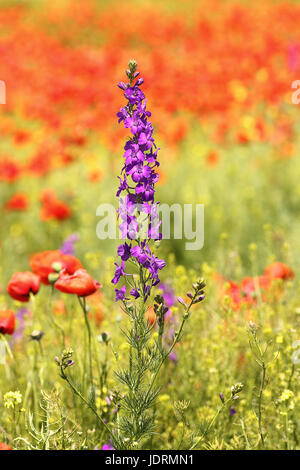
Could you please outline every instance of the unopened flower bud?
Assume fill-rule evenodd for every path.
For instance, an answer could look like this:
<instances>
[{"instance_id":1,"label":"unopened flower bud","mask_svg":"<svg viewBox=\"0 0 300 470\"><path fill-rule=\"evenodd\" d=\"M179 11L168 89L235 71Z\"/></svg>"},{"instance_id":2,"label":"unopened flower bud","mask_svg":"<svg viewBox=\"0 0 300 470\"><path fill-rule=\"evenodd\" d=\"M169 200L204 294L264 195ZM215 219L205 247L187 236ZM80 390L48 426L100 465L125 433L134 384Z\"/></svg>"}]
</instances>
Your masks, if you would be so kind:
<instances>
[{"instance_id":1,"label":"unopened flower bud","mask_svg":"<svg viewBox=\"0 0 300 470\"><path fill-rule=\"evenodd\" d=\"M48 280L50 284L54 284L59 278L59 274L57 273L50 273L48 276Z\"/></svg>"},{"instance_id":2,"label":"unopened flower bud","mask_svg":"<svg viewBox=\"0 0 300 470\"><path fill-rule=\"evenodd\" d=\"M59 273L61 270L63 266L62 265L60 262L54 262L52 265L52 267L56 273Z\"/></svg>"},{"instance_id":3,"label":"unopened flower bud","mask_svg":"<svg viewBox=\"0 0 300 470\"><path fill-rule=\"evenodd\" d=\"M198 303L204 300L205 296L206 295L201 295L197 297L194 301L194 303Z\"/></svg>"},{"instance_id":4,"label":"unopened flower bud","mask_svg":"<svg viewBox=\"0 0 300 470\"><path fill-rule=\"evenodd\" d=\"M110 336L108 333L104 332L100 334L97 338L100 343L103 343L108 344L108 341L109 343L111 337Z\"/></svg>"},{"instance_id":5,"label":"unopened flower bud","mask_svg":"<svg viewBox=\"0 0 300 470\"><path fill-rule=\"evenodd\" d=\"M44 335L45 333L43 331L35 330L31 332L30 338L31 340L40 341Z\"/></svg>"},{"instance_id":6,"label":"unopened flower bud","mask_svg":"<svg viewBox=\"0 0 300 470\"><path fill-rule=\"evenodd\" d=\"M138 64L137 63L135 59L131 59L128 64L129 69L131 73L134 73L136 70Z\"/></svg>"},{"instance_id":7,"label":"unopened flower bud","mask_svg":"<svg viewBox=\"0 0 300 470\"><path fill-rule=\"evenodd\" d=\"M241 383L236 383L238 384L233 385L231 388L232 397L238 394L244 387L245 386Z\"/></svg>"},{"instance_id":8,"label":"unopened flower bud","mask_svg":"<svg viewBox=\"0 0 300 470\"><path fill-rule=\"evenodd\" d=\"M177 301L181 304L187 308L187 306L185 302L181 297L177 297Z\"/></svg>"},{"instance_id":9,"label":"unopened flower bud","mask_svg":"<svg viewBox=\"0 0 300 470\"><path fill-rule=\"evenodd\" d=\"M249 327L252 333L255 333L257 331L258 327L252 320L250 320L249 325Z\"/></svg>"},{"instance_id":10,"label":"unopened flower bud","mask_svg":"<svg viewBox=\"0 0 300 470\"><path fill-rule=\"evenodd\" d=\"M125 91L127 89L128 85L127 85L123 82L119 82L118 85L118 87Z\"/></svg>"},{"instance_id":11,"label":"unopened flower bud","mask_svg":"<svg viewBox=\"0 0 300 470\"><path fill-rule=\"evenodd\" d=\"M159 304L163 304L164 302L164 298L160 295L156 295L154 299L155 302Z\"/></svg>"}]
</instances>

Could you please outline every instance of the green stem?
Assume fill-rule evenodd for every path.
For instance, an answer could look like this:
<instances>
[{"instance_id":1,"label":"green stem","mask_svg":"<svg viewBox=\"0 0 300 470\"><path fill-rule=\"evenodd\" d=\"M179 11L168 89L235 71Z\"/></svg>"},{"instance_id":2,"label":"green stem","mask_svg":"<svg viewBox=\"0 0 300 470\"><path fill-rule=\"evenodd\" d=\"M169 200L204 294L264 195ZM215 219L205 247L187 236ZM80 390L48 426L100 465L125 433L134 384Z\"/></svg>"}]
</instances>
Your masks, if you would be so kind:
<instances>
[{"instance_id":1,"label":"green stem","mask_svg":"<svg viewBox=\"0 0 300 470\"><path fill-rule=\"evenodd\" d=\"M93 380L92 359L92 339L91 330L89 322L88 317L86 306L86 298L84 297L80 298L78 295L78 299L81 307L83 311L85 323L88 335L88 345L89 365L90 381L92 388L93 386Z\"/></svg>"},{"instance_id":2,"label":"green stem","mask_svg":"<svg viewBox=\"0 0 300 470\"><path fill-rule=\"evenodd\" d=\"M51 287L50 292L48 299L48 303L47 308L49 315L47 316L50 322L57 330L59 334L61 334L62 340L62 344L63 350L65 347L65 334L63 328L61 328L58 324L55 319L53 310L51 307L52 300L54 292L54 286L52 283Z\"/></svg>"},{"instance_id":3,"label":"green stem","mask_svg":"<svg viewBox=\"0 0 300 470\"><path fill-rule=\"evenodd\" d=\"M290 389L292 380L295 372L295 365L293 362L292 366L291 371L288 382L288 389Z\"/></svg>"},{"instance_id":4,"label":"green stem","mask_svg":"<svg viewBox=\"0 0 300 470\"><path fill-rule=\"evenodd\" d=\"M198 439L193 445L190 449L191 450L195 449L199 443L203 440L208 433L215 422L220 413L222 412L226 405L230 403L232 401L232 397L228 399L227 399L218 410L211 421L206 430Z\"/></svg>"},{"instance_id":5,"label":"green stem","mask_svg":"<svg viewBox=\"0 0 300 470\"><path fill-rule=\"evenodd\" d=\"M121 445L116 441L116 437L115 436L112 432L109 427L102 418L102 417L98 415L97 411L95 409L74 385L69 378L65 373L64 369L61 364L60 369L61 373L61 377L66 381L72 390L74 394L78 396L94 414L99 422L102 424L109 434L112 440L115 441L118 446Z\"/></svg>"},{"instance_id":6,"label":"green stem","mask_svg":"<svg viewBox=\"0 0 300 470\"><path fill-rule=\"evenodd\" d=\"M194 300L195 296L194 297L189 305L186 309L180 326L178 331L175 336L173 342L170 347L168 351L166 353L162 358L150 382L150 384L147 393L147 397L148 397L156 380L156 379L163 364L173 350L175 346L178 342L182 332L185 323L189 315L189 312Z\"/></svg>"},{"instance_id":7,"label":"green stem","mask_svg":"<svg viewBox=\"0 0 300 470\"><path fill-rule=\"evenodd\" d=\"M286 441L286 449L289 450L290 450L289 437L289 424L288 409L286 409L285 424Z\"/></svg>"},{"instance_id":8,"label":"green stem","mask_svg":"<svg viewBox=\"0 0 300 470\"><path fill-rule=\"evenodd\" d=\"M0 340L2 340L3 341L7 352L11 359L13 359L13 354L4 334L0 333Z\"/></svg>"},{"instance_id":9,"label":"green stem","mask_svg":"<svg viewBox=\"0 0 300 470\"><path fill-rule=\"evenodd\" d=\"M262 362L262 375L260 388L258 406L258 420L259 432L262 444L264 447L264 438L262 430L262 397L265 383L266 367L264 362Z\"/></svg>"}]
</instances>

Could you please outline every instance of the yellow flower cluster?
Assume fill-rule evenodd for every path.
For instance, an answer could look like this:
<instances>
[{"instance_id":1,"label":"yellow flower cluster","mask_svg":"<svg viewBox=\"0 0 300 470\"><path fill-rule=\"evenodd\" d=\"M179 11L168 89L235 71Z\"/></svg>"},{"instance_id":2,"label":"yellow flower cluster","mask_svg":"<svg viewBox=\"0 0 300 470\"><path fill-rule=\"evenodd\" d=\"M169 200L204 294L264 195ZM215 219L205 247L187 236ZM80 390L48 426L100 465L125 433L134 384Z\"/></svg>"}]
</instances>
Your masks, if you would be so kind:
<instances>
[{"instance_id":1,"label":"yellow flower cluster","mask_svg":"<svg viewBox=\"0 0 300 470\"><path fill-rule=\"evenodd\" d=\"M22 394L18 391L8 391L4 396L4 406L9 409L9 408L13 408L13 409L18 405L22 403Z\"/></svg>"}]
</instances>

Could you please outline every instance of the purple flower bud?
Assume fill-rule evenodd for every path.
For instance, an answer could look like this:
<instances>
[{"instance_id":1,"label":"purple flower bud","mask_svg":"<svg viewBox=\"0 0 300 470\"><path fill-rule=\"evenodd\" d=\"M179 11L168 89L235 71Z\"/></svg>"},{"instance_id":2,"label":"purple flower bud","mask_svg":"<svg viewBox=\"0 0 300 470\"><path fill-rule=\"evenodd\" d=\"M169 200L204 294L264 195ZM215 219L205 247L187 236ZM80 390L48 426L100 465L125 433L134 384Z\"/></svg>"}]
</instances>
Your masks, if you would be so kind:
<instances>
[{"instance_id":1,"label":"purple flower bud","mask_svg":"<svg viewBox=\"0 0 300 470\"><path fill-rule=\"evenodd\" d=\"M135 289L131 289L130 293L136 300L139 296L140 298L140 296L139 292Z\"/></svg>"},{"instance_id":2,"label":"purple flower bud","mask_svg":"<svg viewBox=\"0 0 300 470\"><path fill-rule=\"evenodd\" d=\"M194 302L194 303L198 303L204 300L205 296L206 295L201 295L195 299Z\"/></svg>"},{"instance_id":3,"label":"purple flower bud","mask_svg":"<svg viewBox=\"0 0 300 470\"><path fill-rule=\"evenodd\" d=\"M123 82L119 82L118 85L118 87L125 91L127 89L128 85Z\"/></svg>"},{"instance_id":4,"label":"purple flower bud","mask_svg":"<svg viewBox=\"0 0 300 470\"><path fill-rule=\"evenodd\" d=\"M223 404L224 402L224 395L221 391L221 393L219 393L219 396Z\"/></svg>"},{"instance_id":5,"label":"purple flower bud","mask_svg":"<svg viewBox=\"0 0 300 470\"><path fill-rule=\"evenodd\" d=\"M188 292L187 295L191 300L193 298L193 294L190 292Z\"/></svg>"},{"instance_id":6,"label":"purple flower bud","mask_svg":"<svg viewBox=\"0 0 300 470\"><path fill-rule=\"evenodd\" d=\"M187 309L187 306L185 302L181 297L177 297L177 301L181 304L185 306Z\"/></svg>"},{"instance_id":7,"label":"purple flower bud","mask_svg":"<svg viewBox=\"0 0 300 470\"><path fill-rule=\"evenodd\" d=\"M231 405L230 410L230 414L232 418L236 413L236 411Z\"/></svg>"},{"instance_id":8,"label":"purple flower bud","mask_svg":"<svg viewBox=\"0 0 300 470\"><path fill-rule=\"evenodd\" d=\"M139 78L136 83L137 86L139 86L143 84L144 83L144 79L143 78Z\"/></svg>"}]
</instances>

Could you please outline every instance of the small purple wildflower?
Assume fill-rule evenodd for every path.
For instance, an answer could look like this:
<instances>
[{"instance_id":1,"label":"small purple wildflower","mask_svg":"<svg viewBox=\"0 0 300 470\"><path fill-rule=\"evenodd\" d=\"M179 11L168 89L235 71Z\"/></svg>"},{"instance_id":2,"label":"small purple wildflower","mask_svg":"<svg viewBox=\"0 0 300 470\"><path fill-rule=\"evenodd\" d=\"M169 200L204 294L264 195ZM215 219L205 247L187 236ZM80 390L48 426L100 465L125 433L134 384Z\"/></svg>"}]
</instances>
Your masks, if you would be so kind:
<instances>
[{"instance_id":1,"label":"small purple wildflower","mask_svg":"<svg viewBox=\"0 0 300 470\"><path fill-rule=\"evenodd\" d=\"M104 444L101 448L101 450L115 450L115 449L112 445L110 441L109 442L108 444Z\"/></svg>"},{"instance_id":2,"label":"small purple wildflower","mask_svg":"<svg viewBox=\"0 0 300 470\"><path fill-rule=\"evenodd\" d=\"M116 268L115 273L115 275L111 282L114 284L116 284L118 283L121 276L128 275L125 272L125 265L124 261L121 261L121 265L117 265L119 264L115 263Z\"/></svg>"},{"instance_id":3,"label":"small purple wildflower","mask_svg":"<svg viewBox=\"0 0 300 470\"><path fill-rule=\"evenodd\" d=\"M131 289L130 294L136 299L140 297L140 295L138 291L139 290L133 289Z\"/></svg>"},{"instance_id":4,"label":"small purple wildflower","mask_svg":"<svg viewBox=\"0 0 300 470\"><path fill-rule=\"evenodd\" d=\"M121 300L125 300L126 290L126 286L124 286L120 289L115 288L117 289L115 289L116 295L116 301Z\"/></svg>"},{"instance_id":5,"label":"small purple wildflower","mask_svg":"<svg viewBox=\"0 0 300 470\"><path fill-rule=\"evenodd\" d=\"M130 257L131 243L130 245L125 242L124 245L119 245L118 249L117 250L118 255L120 256L122 261L127 261Z\"/></svg>"},{"instance_id":6,"label":"small purple wildflower","mask_svg":"<svg viewBox=\"0 0 300 470\"><path fill-rule=\"evenodd\" d=\"M178 361L177 355L176 352L172 351L169 356L169 359L176 365Z\"/></svg>"},{"instance_id":7,"label":"small purple wildflower","mask_svg":"<svg viewBox=\"0 0 300 470\"><path fill-rule=\"evenodd\" d=\"M172 287L164 283L160 283L160 286L159 286L162 292L162 294L166 307L168 307L168 310L165 315L165 319L166 319L171 315L171 311L170 308L176 304L176 300L175 293Z\"/></svg>"},{"instance_id":8,"label":"small purple wildflower","mask_svg":"<svg viewBox=\"0 0 300 470\"><path fill-rule=\"evenodd\" d=\"M28 309L24 308L20 308L16 313L17 327L12 338L12 340L11 344L13 344L16 342L20 341L24 337L25 323L25 316L28 315L28 317L31 313Z\"/></svg>"},{"instance_id":9,"label":"small purple wildflower","mask_svg":"<svg viewBox=\"0 0 300 470\"><path fill-rule=\"evenodd\" d=\"M79 234L75 233L73 234L72 234L64 240L59 250L61 253L71 255L73 256L75 253L75 249L74 245L79 239Z\"/></svg>"}]
</instances>

